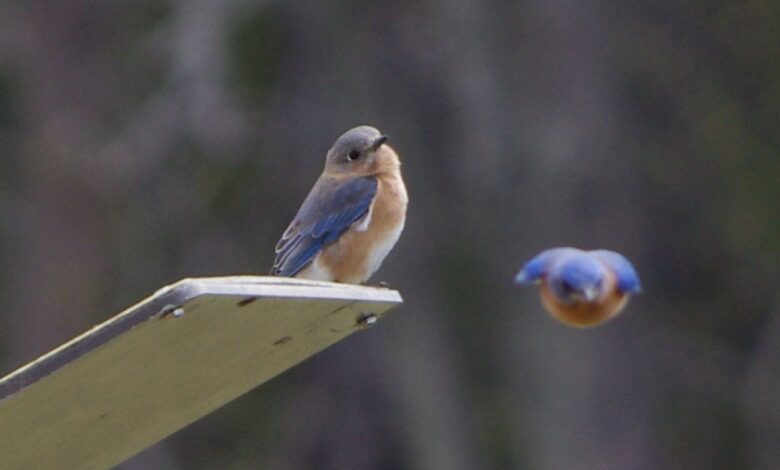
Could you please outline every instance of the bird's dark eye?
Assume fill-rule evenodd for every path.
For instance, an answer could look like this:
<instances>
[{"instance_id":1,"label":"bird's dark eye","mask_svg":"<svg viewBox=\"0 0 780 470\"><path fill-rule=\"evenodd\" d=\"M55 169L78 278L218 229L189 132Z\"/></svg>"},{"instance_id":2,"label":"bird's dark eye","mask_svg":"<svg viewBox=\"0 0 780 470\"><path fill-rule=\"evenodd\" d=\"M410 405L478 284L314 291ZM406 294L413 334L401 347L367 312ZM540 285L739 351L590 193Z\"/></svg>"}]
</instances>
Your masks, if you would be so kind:
<instances>
[{"instance_id":1,"label":"bird's dark eye","mask_svg":"<svg viewBox=\"0 0 780 470\"><path fill-rule=\"evenodd\" d=\"M360 154L361 153L357 150L352 150L347 154L347 158L352 161L356 160L359 158Z\"/></svg>"},{"instance_id":2,"label":"bird's dark eye","mask_svg":"<svg viewBox=\"0 0 780 470\"><path fill-rule=\"evenodd\" d=\"M576 289L569 282L565 281L564 280L561 284L562 291L563 290L566 294L570 294L573 293Z\"/></svg>"}]
</instances>

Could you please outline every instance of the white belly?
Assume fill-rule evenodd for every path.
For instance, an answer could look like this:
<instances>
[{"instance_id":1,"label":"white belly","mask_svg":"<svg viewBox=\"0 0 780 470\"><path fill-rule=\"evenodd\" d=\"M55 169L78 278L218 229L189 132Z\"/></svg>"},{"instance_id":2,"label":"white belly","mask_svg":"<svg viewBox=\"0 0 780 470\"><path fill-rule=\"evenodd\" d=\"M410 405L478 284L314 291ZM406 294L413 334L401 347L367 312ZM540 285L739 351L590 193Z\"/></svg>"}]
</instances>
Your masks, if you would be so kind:
<instances>
[{"instance_id":1,"label":"white belly","mask_svg":"<svg viewBox=\"0 0 780 470\"><path fill-rule=\"evenodd\" d=\"M366 278L371 277L379 268L386 257L399 239L404 226L404 220L393 230L388 232L386 236L376 241L373 250L371 250L365 266L366 268Z\"/></svg>"},{"instance_id":2,"label":"white belly","mask_svg":"<svg viewBox=\"0 0 780 470\"><path fill-rule=\"evenodd\" d=\"M330 282L334 280L331 271L323 265L319 256L315 256L314 260L305 268L295 275L296 278Z\"/></svg>"}]
</instances>

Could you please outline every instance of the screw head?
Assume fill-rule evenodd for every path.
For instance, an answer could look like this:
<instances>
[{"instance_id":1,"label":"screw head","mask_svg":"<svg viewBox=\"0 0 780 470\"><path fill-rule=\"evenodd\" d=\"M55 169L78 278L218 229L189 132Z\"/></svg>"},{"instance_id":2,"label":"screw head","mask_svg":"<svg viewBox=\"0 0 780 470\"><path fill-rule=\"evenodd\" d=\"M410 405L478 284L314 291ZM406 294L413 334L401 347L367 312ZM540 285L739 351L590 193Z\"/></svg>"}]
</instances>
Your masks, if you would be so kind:
<instances>
[{"instance_id":1,"label":"screw head","mask_svg":"<svg viewBox=\"0 0 780 470\"><path fill-rule=\"evenodd\" d=\"M375 325L378 320L377 314L372 313L362 313L357 320L357 324L362 327L366 328Z\"/></svg>"}]
</instances>

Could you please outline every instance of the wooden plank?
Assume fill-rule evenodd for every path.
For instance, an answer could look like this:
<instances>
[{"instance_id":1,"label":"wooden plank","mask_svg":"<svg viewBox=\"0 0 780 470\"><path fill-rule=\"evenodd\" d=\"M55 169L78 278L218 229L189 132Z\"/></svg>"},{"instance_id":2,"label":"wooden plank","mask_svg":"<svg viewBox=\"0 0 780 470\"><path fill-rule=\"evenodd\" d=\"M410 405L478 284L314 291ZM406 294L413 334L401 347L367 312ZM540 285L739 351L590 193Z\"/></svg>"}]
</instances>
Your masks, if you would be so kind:
<instances>
[{"instance_id":1,"label":"wooden plank","mask_svg":"<svg viewBox=\"0 0 780 470\"><path fill-rule=\"evenodd\" d=\"M339 340L375 321L403 300L395 290L281 278L244 276L240 277L186 279L168 287L0 380L0 469L66 468L93 469L110 468Z\"/></svg>"}]
</instances>

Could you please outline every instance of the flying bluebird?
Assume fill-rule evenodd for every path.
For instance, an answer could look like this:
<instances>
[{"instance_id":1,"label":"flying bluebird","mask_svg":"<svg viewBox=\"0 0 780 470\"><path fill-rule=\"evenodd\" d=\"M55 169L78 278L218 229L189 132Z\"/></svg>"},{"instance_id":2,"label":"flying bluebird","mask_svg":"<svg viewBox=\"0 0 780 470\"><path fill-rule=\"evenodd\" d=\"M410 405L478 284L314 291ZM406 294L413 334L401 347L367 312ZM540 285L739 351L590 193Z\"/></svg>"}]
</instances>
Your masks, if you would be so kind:
<instances>
[{"instance_id":1,"label":"flying bluebird","mask_svg":"<svg viewBox=\"0 0 780 470\"><path fill-rule=\"evenodd\" d=\"M370 278L396 243L404 226L408 197L400 170L400 161L395 151L384 143L389 139L372 126L361 126L352 129L340 136L327 154L324 170L276 246L276 255L271 275L356 284L361 284Z\"/></svg>"},{"instance_id":2,"label":"flying bluebird","mask_svg":"<svg viewBox=\"0 0 780 470\"><path fill-rule=\"evenodd\" d=\"M521 285L539 284L542 303L548 312L555 318L565 324L576 327L588 327L597 325L617 316L626 304L630 295L641 291L639 278L630 262L622 255L614 251L604 250L585 251L574 248L554 248L542 252L525 264L515 278L516 283Z\"/></svg>"}]
</instances>

